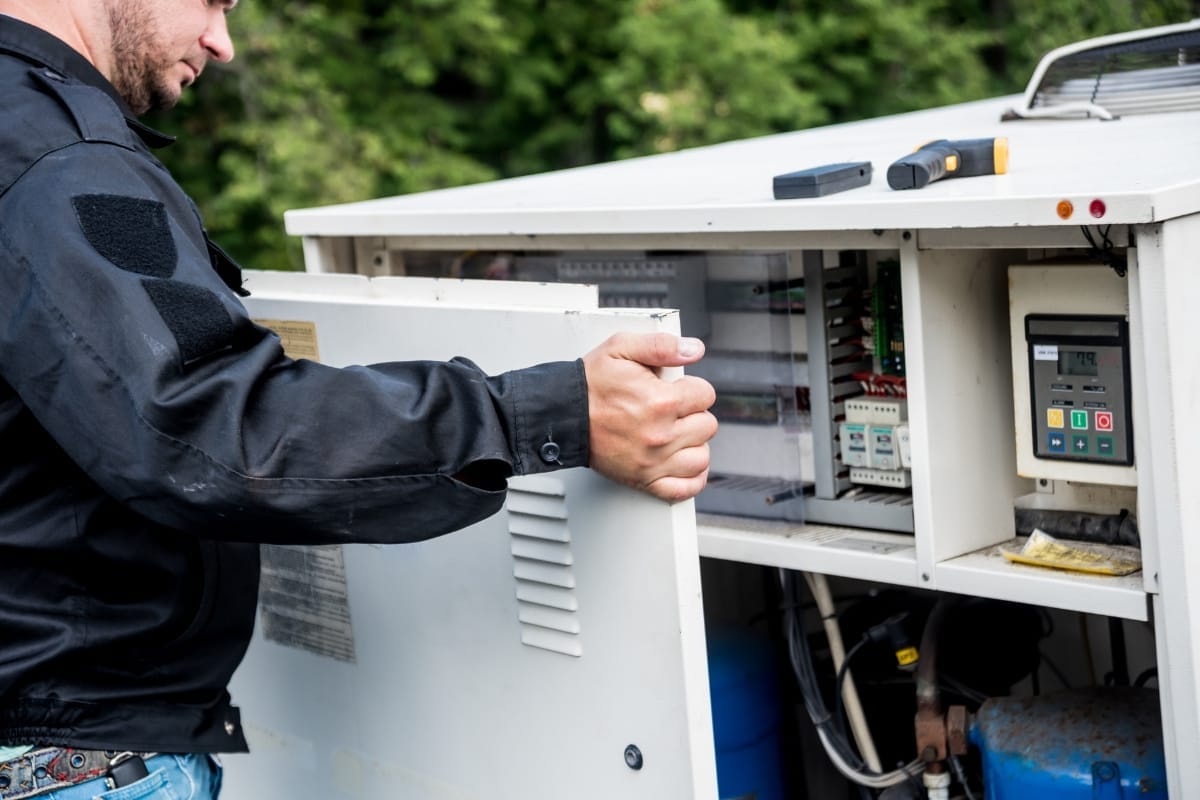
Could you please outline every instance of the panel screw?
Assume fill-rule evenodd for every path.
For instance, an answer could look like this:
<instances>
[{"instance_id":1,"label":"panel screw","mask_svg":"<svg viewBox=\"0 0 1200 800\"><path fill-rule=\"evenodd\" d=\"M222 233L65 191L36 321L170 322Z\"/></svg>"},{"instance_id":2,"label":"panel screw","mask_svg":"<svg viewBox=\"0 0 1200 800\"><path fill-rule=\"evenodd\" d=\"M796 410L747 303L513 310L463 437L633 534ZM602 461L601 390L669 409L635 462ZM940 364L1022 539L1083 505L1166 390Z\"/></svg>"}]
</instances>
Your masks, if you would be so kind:
<instances>
[{"instance_id":1,"label":"panel screw","mask_svg":"<svg viewBox=\"0 0 1200 800\"><path fill-rule=\"evenodd\" d=\"M903 232L902 237L904 241L909 241L912 237L912 233L908 231L904 231L906 232Z\"/></svg>"},{"instance_id":2,"label":"panel screw","mask_svg":"<svg viewBox=\"0 0 1200 800\"><path fill-rule=\"evenodd\" d=\"M928 582L930 579L930 577L928 573L922 573L921 577L924 582Z\"/></svg>"},{"instance_id":3,"label":"panel screw","mask_svg":"<svg viewBox=\"0 0 1200 800\"><path fill-rule=\"evenodd\" d=\"M624 755L624 759L627 766L631 769L636 771L642 769L644 762L643 756L639 748L635 745L631 744L625 748Z\"/></svg>"}]
</instances>

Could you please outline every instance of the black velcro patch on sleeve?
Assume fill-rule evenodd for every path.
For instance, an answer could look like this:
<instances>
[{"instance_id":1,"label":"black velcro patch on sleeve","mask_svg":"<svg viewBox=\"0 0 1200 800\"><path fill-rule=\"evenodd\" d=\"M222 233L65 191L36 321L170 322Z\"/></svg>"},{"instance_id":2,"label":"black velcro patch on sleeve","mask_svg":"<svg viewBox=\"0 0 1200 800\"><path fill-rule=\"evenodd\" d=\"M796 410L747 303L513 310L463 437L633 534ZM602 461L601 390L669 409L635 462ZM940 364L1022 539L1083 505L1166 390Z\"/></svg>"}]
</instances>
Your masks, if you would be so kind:
<instances>
[{"instance_id":1,"label":"black velcro patch on sleeve","mask_svg":"<svg viewBox=\"0 0 1200 800\"><path fill-rule=\"evenodd\" d=\"M151 277L168 278L174 274L177 263L177 252L163 204L156 201L117 195L95 194L73 196L72 201L78 220L89 243L104 257L122 270Z\"/></svg>"},{"instance_id":2,"label":"black velcro patch on sleeve","mask_svg":"<svg viewBox=\"0 0 1200 800\"><path fill-rule=\"evenodd\" d=\"M169 329L175 338L185 365L231 347L235 336L235 330L233 322L217 295L205 288L175 281L155 280L143 280L142 284Z\"/></svg>"}]
</instances>

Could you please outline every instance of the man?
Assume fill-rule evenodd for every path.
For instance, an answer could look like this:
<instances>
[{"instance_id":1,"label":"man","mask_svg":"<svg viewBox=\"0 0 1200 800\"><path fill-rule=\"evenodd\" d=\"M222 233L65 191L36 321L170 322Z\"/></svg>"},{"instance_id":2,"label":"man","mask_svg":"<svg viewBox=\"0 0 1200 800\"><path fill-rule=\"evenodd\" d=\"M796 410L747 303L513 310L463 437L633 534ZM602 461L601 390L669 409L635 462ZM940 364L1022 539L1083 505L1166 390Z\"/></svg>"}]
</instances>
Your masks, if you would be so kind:
<instances>
[{"instance_id":1,"label":"man","mask_svg":"<svg viewBox=\"0 0 1200 800\"><path fill-rule=\"evenodd\" d=\"M112 797L216 797L220 773L206 754L246 749L238 717L224 686L244 653L253 625L260 542L396 542L433 537L476 522L502 507L506 477L582 465L671 501L694 496L706 480L713 390L698 378L661 382L655 369L693 363L703 354L699 341L663 336L616 336L577 362L548 364L489 378L468 362L386 364L340 370L285 358L275 335L252 324L238 300L239 270L208 240L194 206L150 153L170 139L136 122L137 113L173 104L211 61L230 61L234 52L225 22L233 0L0 0L0 632L0 800Z\"/></svg>"}]
</instances>

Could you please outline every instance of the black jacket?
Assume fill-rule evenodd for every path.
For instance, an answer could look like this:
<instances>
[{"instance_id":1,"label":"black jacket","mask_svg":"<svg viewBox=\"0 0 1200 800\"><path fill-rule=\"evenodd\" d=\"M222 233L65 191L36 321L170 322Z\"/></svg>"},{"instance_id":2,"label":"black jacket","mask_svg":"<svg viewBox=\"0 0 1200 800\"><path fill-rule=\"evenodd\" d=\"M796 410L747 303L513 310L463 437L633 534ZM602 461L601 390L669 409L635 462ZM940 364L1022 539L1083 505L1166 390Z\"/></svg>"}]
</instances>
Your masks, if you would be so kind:
<instances>
[{"instance_id":1,"label":"black jacket","mask_svg":"<svg viewBox=\"0 0 1200 800\"><path fill-rule=\"evenodd\" d=\"M53 36L0 15L0 743L41 743L103 749L172 752L245 750L245 739L225 688L248 643L254 620L260 542L320 543L414 541L462 528L501 509L506 476L587 464L586 387L581 362L550 364L489 378L468 362L385 364L339 370L284 357L277 336L251 323L237 297L237 270L208 241L196 209L150 151L170 139L137 123L110 85L88 62ZM560 450L557 464L544 464L538 455L551 429Z\"/></svg>"}]
</instances>

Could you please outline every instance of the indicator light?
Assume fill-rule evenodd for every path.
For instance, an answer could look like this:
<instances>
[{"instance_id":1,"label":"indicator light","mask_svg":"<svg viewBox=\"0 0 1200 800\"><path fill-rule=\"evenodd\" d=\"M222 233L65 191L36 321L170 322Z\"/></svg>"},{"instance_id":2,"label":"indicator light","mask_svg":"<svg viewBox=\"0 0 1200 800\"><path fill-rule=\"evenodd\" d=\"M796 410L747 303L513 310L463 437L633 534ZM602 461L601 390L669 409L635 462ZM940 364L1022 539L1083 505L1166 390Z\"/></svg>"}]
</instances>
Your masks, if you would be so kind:
<instances>
[{"instance_id":1,"label":"indicator light","mask_svg":"<svg viewBox=\"0 0 1200 800\"><path fill-rule=\"evenodd\" d=\"M1094 199L1089 206L1089 213L1095 218L1102 218L1106 212L1106 205L1104 201L1100 199Z\"/></svg>"},{"instance_id":2,"label":"indicator light","mask_svg":"<svg viewBox=\"0 0 1200 800\"><path fill-rule=\"evenodd\" d=\"M1057 204L1056 211L1059 218L1064 220L1068 219L1073 215L1074 207L1070 201L1063 199Z\"/></svg>"}]
</instances>

